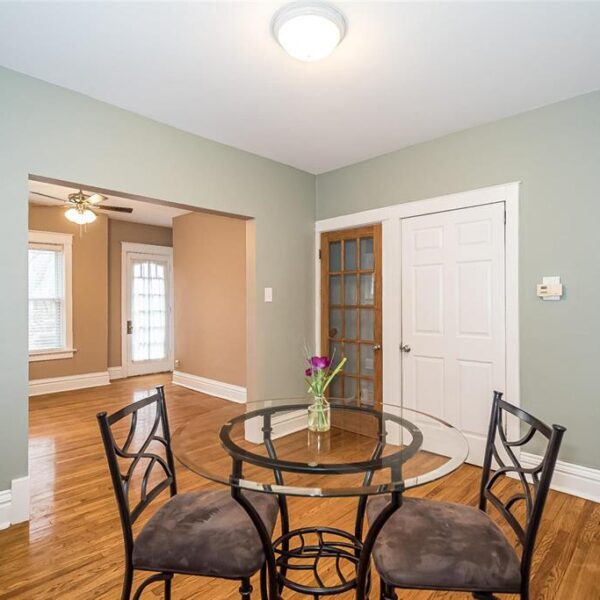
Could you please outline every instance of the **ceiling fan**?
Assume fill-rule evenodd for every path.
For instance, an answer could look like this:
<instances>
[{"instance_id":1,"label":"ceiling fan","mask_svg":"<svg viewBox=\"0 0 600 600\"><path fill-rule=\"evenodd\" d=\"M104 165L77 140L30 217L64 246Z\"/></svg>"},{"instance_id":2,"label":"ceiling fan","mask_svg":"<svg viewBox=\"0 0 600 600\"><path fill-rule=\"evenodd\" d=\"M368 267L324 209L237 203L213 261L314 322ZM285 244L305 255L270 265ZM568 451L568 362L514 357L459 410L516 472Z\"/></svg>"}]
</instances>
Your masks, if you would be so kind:
<instances>
[{"instance_id":1,"label":"ceiling fan","mask_svg":"<svg viewBox=\"0 0 600 600\"><path fill-rule=\"evenodd\" d=\"M129 214L133 212L133 208L112 206L99 205L109 198L99 193L89 194L85 194L81 189L77 192L69 194L66 200L61 198L40 192L33 191L30 193L63 202L69 207L64 216L69 220L77 224L82 225L93 222L97 216L95 210L120 212Z\"/></svg>"}]
</instances>

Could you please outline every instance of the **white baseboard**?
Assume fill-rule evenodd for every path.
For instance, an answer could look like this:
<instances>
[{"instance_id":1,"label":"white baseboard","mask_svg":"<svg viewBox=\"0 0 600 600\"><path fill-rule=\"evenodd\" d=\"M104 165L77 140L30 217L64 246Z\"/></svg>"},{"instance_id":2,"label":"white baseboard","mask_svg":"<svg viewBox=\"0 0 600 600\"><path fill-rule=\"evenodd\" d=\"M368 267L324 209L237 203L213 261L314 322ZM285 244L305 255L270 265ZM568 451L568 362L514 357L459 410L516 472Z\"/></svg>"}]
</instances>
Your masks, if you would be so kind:
<instances>
[{"instance_id":1,"label":"white baseboard","mask_svg":"<svg viewBox=\"0 0 600 600\"><path fill-rule=\"evenodd\" d=\"M0 530L5 529L10 526L11 522L11 506L12 494L10 489L6 490L0 491Z\"/></svg>"},{"instance_id":2,"label":"white baseboard","mask_svg":"<svg viewBox=\"0 0 600 600\"><path fill-rule=\"evenodd\" d=\"M247 399L247 391L244 387L217 381L199 376L179 371L173 371L173 383L202 393L238 403L246 403Z\"/></svg>"},{"instance_id":3,"label":"white baseboard","mask_svg":"<svg viewBox=\"0 0 600 600\"><path fill-rule=\"evenodd\" d=\"M27 476L12 480L10 490L0 491L0 530L5 529L11 525L23 522L29 520L29 477Z\"/></svg>"},{"instance_id":4,"label":"white baseboard","mask_svg":"<svg viewBox=\"0 0 600 600\"><path fill-rule=\"evenodd\" d=\"M308 417L307 408L302 408L285 414L279 415L273 418L272 423L273 428L272 439L276 439L308 428Z\"/></svg>"},{"instance_id":5,"label":"white baseboard","mask_svg":"<svg viewBox=\"0 0 600 600\"><path fill-rule=\"evenodd\" d=\"M594 469L558 460L551 485L551 489L569 494L589 500L600 503L600 469ZM520 456L520 461L523 467L530 468L540 464L542 458L538 455L522 452Z\"/></svg>"},{"instance_id":6,"label":"white baseboard","mask_svg":"<svg viewBox=\"0 0 600 600\"><path fill-rule=\"evenodd\" d=\"M125 377L122 366L116 366L114 367L109 367L108 370L109 379L112 381L113 380L120 379Z\"/></svg>"},{"instance_id":7,"label":"white baseboard","mask_svg":"<svg viewBox=\"0 0 600 600\"><path fill-rule=\"evenodd\" d=\"M272 428L271 439L277 439L302 430L307 428L308 421L307 410L304 406L303 408L279 415L274 416L272 420ZM259 417L254 417L245 422L245 439L252 443L259 444L263 444L263 420Z\"/></svg>"},{"instance_id":8,"label":"white baseboard","mask_svg":"<svg viewBox=\"0 0 600 600\"><path fill-rule=\"evenodd\" d=\"M74 390L99 386L109 385L110 382L108 370L101 372L97 372L52 378L29 380L29 396L34 396L44 394Z\"/></svg>"}]
</instances>

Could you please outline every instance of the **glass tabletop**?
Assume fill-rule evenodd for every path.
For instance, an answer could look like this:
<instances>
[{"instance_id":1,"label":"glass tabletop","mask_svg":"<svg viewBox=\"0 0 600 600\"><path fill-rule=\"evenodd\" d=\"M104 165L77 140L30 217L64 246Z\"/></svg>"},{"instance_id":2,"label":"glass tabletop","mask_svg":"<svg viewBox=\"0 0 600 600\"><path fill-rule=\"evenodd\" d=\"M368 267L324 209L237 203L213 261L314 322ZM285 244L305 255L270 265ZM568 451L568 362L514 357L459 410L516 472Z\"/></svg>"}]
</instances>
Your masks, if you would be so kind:
<instances>
[{"instance_id":1,"label":"glass tabletop","mask_svg":"<svg viewBox=\"0 0 600 600\"><path fill-rule=\"evenodd\" d=\"M331 399L331 430L317 434L307 429L308 407L313 400L303 398L256 401L245 405L227 405L191 418L172 435L172 448L177 459L191 470L212 481L248 490L287 495L321 497L373 495L405 490L431 482L456 470L466 459L468 452L467 441L460 431L438 418L410 409L384 404L381 411L352 401Z\"/></svg>"}]
</instances>

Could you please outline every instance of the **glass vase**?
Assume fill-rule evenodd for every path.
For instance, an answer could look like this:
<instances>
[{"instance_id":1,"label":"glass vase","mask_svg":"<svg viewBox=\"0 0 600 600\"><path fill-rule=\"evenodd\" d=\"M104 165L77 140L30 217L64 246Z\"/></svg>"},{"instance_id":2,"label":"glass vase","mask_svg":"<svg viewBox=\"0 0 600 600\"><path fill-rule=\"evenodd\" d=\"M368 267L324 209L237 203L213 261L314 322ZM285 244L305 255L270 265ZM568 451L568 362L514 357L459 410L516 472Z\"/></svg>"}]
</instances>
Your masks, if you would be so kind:
<instances>
[{"instance_id":1,"label":"glass vase","mask_svg":"<svg viewBox=\"0 0 600 600\"><path fill-rule=\"evenodd\" d=\"M323 397L314 397L314 401L308 408L308 430L315 432L324 432L329 431L331 426L330 411L330 407L328 401Z\"/></svg>"}]
</instances>

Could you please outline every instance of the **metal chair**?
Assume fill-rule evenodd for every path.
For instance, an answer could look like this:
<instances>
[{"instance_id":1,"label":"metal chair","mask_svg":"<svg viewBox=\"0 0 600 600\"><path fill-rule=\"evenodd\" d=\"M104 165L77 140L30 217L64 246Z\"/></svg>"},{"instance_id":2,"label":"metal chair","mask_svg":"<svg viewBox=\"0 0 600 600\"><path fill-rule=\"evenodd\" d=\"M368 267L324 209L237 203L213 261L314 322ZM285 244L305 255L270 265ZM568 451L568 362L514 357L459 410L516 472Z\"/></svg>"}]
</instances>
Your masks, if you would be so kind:
<instances>
[{"instance_id":1,"label":"metal chair","mask_svg":"<svg viewBox=\"0 0 600 600\"><path fill-rule=\"evenodd\" d=\"M171 599L171 584L174 574L196 575L241 581L240 593L242 600L249 600L252 592L250 578L263 567L265 560L262 544L257 531L244 508L232 497L229 491L210 490L178 494L163 386L157 388L155 394L131 404L111 415L103 411L97 415L118 507L125 546L125 571L121 600L131 600L134 570L156 572L141 582L132 599L138 600L146 587L160 581L164 582L165 600ZM278 499L270 494L250 493L243 494L260 516L268 532L272 534L278 514ZM165 490L170 491L170 498L143 526L138 535L134 537L133 526L145 510ZM120 444L116 441L113 427L122 420L130 419L124 442ZM144 432L138 432L139 422L144 422Z\"/></svg>"},{"instance_id":2,"label":"metal chair","mask_svg":"<svg viewBox=\"0 0 600 600\"><path fill-rule=\"evenodd\" d=\"M522 600L528 600L531 564L536 538L565 428L557 425L550 427L526 412L504 401L500 392L495 392L483 467L478 508L457 504L404 497L402 505L384 525L373 548L374 562L381 579L381 600L397 600L396 588L470 592L478 599L494 599L494 593L519 593ZM548 442L540 464L526 469L518 460L515 450L531 441L538 431ZM485 511L488 502L496 508L514 532L522 548L520 558L510 542ZM522 490L504 501L499 496L498 483L510 473L520 482ZM516 441L508 441L503 417L506 412L520 420L524 435ZM377 497L368 503L368 519L373 522L389 502L385 497ZM516 507L524 507L523 526L515 513ZM492 472L492 460L497 462L498 468Z\"/></svg>"}]
</instances>

